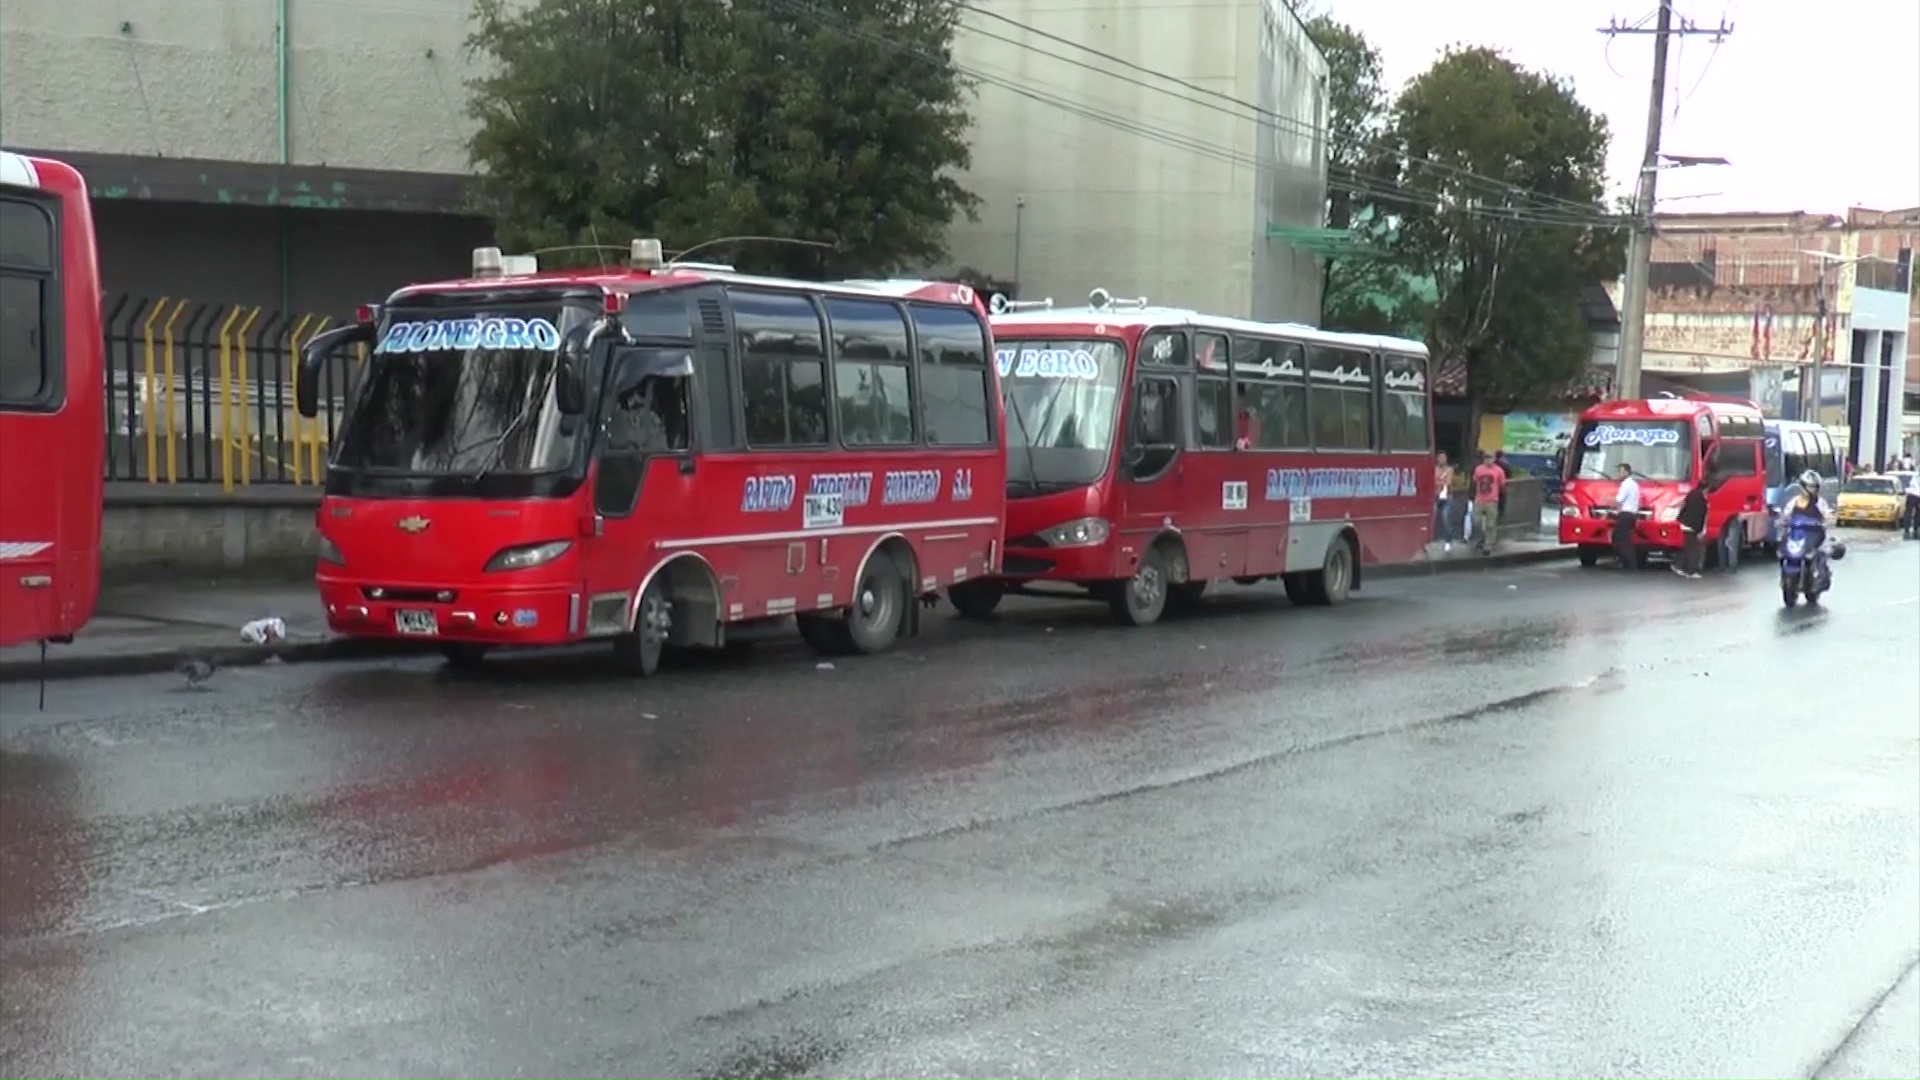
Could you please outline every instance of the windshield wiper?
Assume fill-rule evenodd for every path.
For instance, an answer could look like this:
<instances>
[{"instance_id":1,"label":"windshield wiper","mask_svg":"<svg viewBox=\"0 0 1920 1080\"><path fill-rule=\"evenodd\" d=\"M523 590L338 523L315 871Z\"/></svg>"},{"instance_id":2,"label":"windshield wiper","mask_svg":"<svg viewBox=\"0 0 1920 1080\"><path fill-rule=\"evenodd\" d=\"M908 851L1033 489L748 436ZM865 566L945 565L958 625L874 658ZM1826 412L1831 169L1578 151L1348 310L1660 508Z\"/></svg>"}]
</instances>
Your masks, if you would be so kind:
<instances>
[{"instance_id":1,"label":"windshield wiper","mask_svg":"<svg viewBox=\"0 0 1920 1080\"><path fill-rule=\"evenodd\" d=\"M1016 396L1009 394L1006 399L1009 408L1020 428L1024 444L1027 469L1026 483L1030 492L1036 495L1041 494L1040 483L1037 472L1037 464L1034 457L1034 445L1032 433L1028 428Z\"/></svg>"}]
</instances>

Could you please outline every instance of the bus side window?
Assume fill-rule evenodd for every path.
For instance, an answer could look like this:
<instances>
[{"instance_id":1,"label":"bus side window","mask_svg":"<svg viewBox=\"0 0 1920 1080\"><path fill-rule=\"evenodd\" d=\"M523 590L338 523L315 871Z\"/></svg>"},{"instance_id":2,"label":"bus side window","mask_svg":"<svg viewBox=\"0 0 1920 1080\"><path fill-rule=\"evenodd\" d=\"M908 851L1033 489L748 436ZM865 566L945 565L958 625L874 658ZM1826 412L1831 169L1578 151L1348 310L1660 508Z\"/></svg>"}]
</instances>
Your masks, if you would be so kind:
<instances>
[{"instance_id":1,"label":"bus side window","mask_svg":"<svg viewBox=\"0 0 1920 1080\"><path fill-rule=\"evenodd\" d=\"M53 223L46 211L27 201L0 198L0 407L56 409L62 402L62 369L54 362L58 352L49 334L58 328L54 289L56 264Z\"/></svg>"},{"instance_id":2,"label":"bus side window","mask_svg":"<svg viewBox=\"0 0 1920 1080\"><path fill-rule=\"evenodd\" d=\"M963 309L915 304L908 306L917 342L921 421L930 446L994 446L998 437L992 418L986 329L977 317Z\"/></svg>"},{"instance_id":3,"label":"bus side window","mask_svg":"<svg viewBox=\"0 0 1920 1080\"><path fill-rule=\"evenodd\" d=\"M1381 449L1392 451L1426 453L1430 448L1426 387L1426 361L1418 356L1390 355L1385 358L1386 369L1383 378Z\"/></svg>"},{"instance_id":4,"label":"bus side window","mask_svg":"<svg viewBox=\"0 0 1920 1080\"><path fill-rule=\"evenodd\" d=\"M1370 354L1314 345L1308 352L1311 381L1311 413L1315 450L1369 451L1373 445L1373 358Z\"/></svg>"},{"instance_id":5,"label":"bus side window","mask_svg":"<svg viewBox=\"0 0 1920 1080\"><path fill-rule=\"evenodd\" d=\"M818 447L828 442L828 412L824 337L817 311L806 297L735 289L732 294L748 445L753 448Z\"/></svg>"},{"instance_id":6,"label":"bus side window","mask_svg":"<svg viewBox=\"0 0 1920 1080\"><path fill-rule=\"evenodd\" d=\"M684 373L691 368L684 350L627 347L613 353L614 370L606 400L599 464L594 495L596 513L618 517L633 512L650 455L684 453L690 448L689 380ZM667 373L678 364L680 374Z\"/></svg>"},{"instance_id":7,"label":"bus side window","mask_svg":"<svg viewBox=\"0 0 1920 1080\"><path fill-rule=\"evenodd\" d=\"M1235 447L1241 401L1245 400L1246 388L1243 383L1238 401L1228 377L1228 345L1225 336L1197 332L1194 336L1195 359L1201 373L1196 380L1196 447L1204 449L1230 449Z\"/></svg>"},{"instance_id":8,"label":"bus side window","mask_svg":"<svg viewBox=\"0 0 1920 1080\"><path fill-rule=\"evenodd\" d=\"M836 408L841 438L846 446L905 445L917 441L907 326L897 307L887 302L829 298L825 302L834 348L834 376Z\"/></svg>"},{"instance_id":9,"label":"bus side window","mask_svg":"<svg viewBox=\"0 0 1920 1080\"><path fill-rule=\"evenodd\" d=\"M1136 382L1129 438L1131 470L1135 479L1150 479L1166 471L1177 457L1182 444L1178 380L1165 377L1145 377Z\"/></svg>"}]
</instances>

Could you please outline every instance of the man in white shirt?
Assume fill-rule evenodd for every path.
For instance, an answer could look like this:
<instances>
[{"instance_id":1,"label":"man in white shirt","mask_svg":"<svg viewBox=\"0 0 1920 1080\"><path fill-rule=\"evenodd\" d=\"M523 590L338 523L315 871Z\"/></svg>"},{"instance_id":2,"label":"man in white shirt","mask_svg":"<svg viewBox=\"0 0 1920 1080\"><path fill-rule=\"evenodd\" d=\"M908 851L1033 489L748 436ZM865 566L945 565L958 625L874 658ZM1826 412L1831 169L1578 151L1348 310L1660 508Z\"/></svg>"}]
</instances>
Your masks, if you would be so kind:
<instances>
[{"instance_id":1,"label":"man in white shirt","mask_svg":"<svg viewBox=\"0 0 1920 1080\"><path fill-rule=\"evenodd\" d=\"M1909 473L1904 495L1904 538L1909 539L1920 539L1920 472Z\"/></svg>"},{"instance_id":2,"label":"man in white shirt","mask_svg":"<svg viewBox=\"0 0 1920 1080\"><path fill-rule=\"evenodd\" d=\"M1638 568L1633 546L1634 529L1640 517L1641 503L1641 491L1630 464L1622 462L1618 467L1619 483L1616 496L1612 541L1621 569L1630 571Z\"/></svg>"}]
</instances>

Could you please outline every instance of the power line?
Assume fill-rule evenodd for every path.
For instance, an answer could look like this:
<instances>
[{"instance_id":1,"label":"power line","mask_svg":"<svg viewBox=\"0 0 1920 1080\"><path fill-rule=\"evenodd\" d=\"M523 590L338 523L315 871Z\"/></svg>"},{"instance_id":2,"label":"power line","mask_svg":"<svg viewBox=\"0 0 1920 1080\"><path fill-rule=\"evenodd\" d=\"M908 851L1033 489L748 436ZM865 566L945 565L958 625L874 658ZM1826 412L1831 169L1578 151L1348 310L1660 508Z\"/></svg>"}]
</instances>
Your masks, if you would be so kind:
<instances>
[{"instance_id":1,"label":"power line","mask_svg":"<svg viewBox=\"0 0 1920 1080\"><path fill-rule=\"evenodd\" d=\"M880 44L908 56L950 68L963 75L1022 97L1143 139L1217 161L1260 171L1285 170L1319 178L1318 171L1282 162L1264 161L1235 149L1028 87L992 73L973 69L858 26L843 17L803 0L768 0L773 4L808 16L815 24L848 38ZM1620 226L1620 219L1596 213L1593 207L1561 200L1582 213L1576 215L1552 206L1485 206L1472 199L1451 209L1473 216L1521 225L1581 228L1611 228ZM1329 170L1328 187L1406 206L1435 205L1437 196L1343 170ZM1120 79L1180 100L1240 117L1240 113L1117 74ZM1224 99L1250 111L1285 120L1290 119L1196 86L1199 92ZM1112 74L1099 68L1018 42L1012 42L1041 55Z\"/></svg>"}]
</instances>

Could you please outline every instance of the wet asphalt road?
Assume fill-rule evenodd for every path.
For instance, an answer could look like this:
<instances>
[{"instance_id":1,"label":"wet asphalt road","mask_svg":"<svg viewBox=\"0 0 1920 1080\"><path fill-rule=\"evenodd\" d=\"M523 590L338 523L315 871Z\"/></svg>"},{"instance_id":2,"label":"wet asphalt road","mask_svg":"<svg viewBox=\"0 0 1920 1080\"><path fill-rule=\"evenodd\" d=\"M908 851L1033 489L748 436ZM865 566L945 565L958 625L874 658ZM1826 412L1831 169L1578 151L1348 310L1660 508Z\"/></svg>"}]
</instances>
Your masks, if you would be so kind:
<instances>
[{"instance_id":1,"label":"wet asphalt road","mask_svg":"<svg viewBox=\"0 0 1920 1080\"><path fill-rule=\"evenodd\" d=\"M53 683L41 714L28 684L0 691L0 1075L25 1075L1909 1075L1920 1058L1920 545L1856 548L1824 610L1783 612L1766 567L1694 582L1558 566L1377 583L1344 609L1301 612L1267 591L1237 592L1198 615L1145 632L1111 629L1091 606L1025 607L987 629L932 615L928 635L893 654L821 668L793 647L713 657L641 686L601 674L596 656L508 660L483 677L456 677L428 661L225 670L200 694L162 676Z\"/></svg>"}]
</instances>

